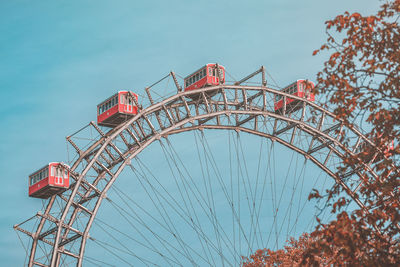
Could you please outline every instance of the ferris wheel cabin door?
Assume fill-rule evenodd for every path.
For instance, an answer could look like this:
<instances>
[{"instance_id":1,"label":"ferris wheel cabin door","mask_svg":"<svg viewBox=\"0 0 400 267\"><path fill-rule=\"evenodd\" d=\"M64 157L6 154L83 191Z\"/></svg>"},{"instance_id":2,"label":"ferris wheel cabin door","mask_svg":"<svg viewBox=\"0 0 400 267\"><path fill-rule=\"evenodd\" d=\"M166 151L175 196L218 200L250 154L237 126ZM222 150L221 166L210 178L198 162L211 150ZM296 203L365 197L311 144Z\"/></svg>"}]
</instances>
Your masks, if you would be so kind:
<instances>
[{"instance_id":1,"label":"ferris wheel cabin door","mask_svg":"<svg viewBox=\"0 0 400 267\"><path fill-rule=\"evenodd\" d=\"M126 95L125 96L125 101L126 105L124 105L124 111L130 113L132 113L132 102L133 102L130 96L128 94Z\"/></svg>"}]
</instances>

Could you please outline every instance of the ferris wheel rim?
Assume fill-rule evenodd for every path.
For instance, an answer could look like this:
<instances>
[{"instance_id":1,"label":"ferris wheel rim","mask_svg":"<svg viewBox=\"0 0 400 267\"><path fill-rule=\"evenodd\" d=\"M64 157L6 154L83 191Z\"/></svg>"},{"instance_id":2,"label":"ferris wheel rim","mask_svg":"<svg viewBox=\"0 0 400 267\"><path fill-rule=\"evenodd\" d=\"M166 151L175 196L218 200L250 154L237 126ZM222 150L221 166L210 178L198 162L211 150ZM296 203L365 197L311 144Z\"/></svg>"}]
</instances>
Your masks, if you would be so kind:
<instances>
[{"instance_id":1,"label":"ferris wheel rim","mask_svg":"<svg viewBox=\"0 0 400 267\"><path fill-rule=\"evenodd\" d=\"M293 98L313 107L330 116L335 116L331 112L305 99L294 96L269 88L262 86L239 86L222 85L201 89L191 92L181 92L152 105L142 110L135 116L124 123L118 126L103 136L89 148L83 152L72 166L70 171L74 171L83 159L90 153L94 152L94 156L85 168L79 175L73 188L69 201L66 205L62 216L58 222L63 224L67 214L79 187L85 175L95 163L97 159L107 146L134 122L156 112L169 102L189 96L196 93L205 93L211 91L233 88L233 89L246 90L267 91L271 93ZM266 110L260 111L242 110L238 111L232 110L224 110L217 112L211 112L204 115L194 116L190 115L185 119L159 132L155 133L140 147L135 150L130 152L120 165L112 180L103 190L99 196L92 214L88 223L85 228L82 237L79 255L78 266L82 262L89 231L99 209L106 193L118 177L121 172L130 161L150 144L159 139L169 135L192 130L206 129L211 127L200 125L193 128L194 129L184 128L176 133L172 132L179 127L189 122L197 121L220 115L243 114L274 117L286 122L295 123L299 123L299 121ZM340 147L350 152L339 140L335 140L328 135L319 130L304 124L302 126L313 134L323 136L333 142ZM53 254L52 261L52 265L56 264L57 253L59 253L58 248L62 227L58 227L57 234L55 240ZM295 151L302 154L295 146L289 144L285 141L276 136L262 136L273 139ZM256 134L243 127L235 126L231 126L228 130L237 130L247 132L251 134ZM34 250L37 243L33 242L31 250L30 264L33 263ZM49 202L47 207L45 213L51 210L55 196ZM302 155L309 157L316 165L317 160L306 152ZM350 129L362 138L369 141L356 129ZM325 172L333 177L336 175L322 168ZM102 143L101 147L95 151L95 148ZM41 231L40 225L37 232ZM358 200L361 206L364 205ZM190 104L188 101L184 103ZM340 157L340 153L336 154ZM375 173L370 169L373 174Z\"/></svg>"}]
</instances>

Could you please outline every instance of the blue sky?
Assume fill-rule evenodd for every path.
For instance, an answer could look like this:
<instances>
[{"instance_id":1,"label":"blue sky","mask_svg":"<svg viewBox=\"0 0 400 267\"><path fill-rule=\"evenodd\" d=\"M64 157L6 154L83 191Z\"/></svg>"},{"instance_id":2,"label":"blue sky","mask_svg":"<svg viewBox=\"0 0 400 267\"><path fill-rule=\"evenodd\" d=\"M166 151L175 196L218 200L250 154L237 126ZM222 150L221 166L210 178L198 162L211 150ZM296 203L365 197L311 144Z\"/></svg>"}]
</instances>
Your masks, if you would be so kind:
<instances>
[{"instance_id":1,"label":"blue sky","mask_svg":"<svg viewBox=\"0 0 400 267\"><path fill-rule=\"evenodd\" d=\"M183 77L207 62L220 62L234 78L240 78L264 65L281 87L298 78L306 77L312 79L322 66L323 56L311 57L312 51L318 48L326 38L324 21L346 10L367 14L376 10L380 2L371 0L333 1L303 0L259 1L176 1L12 1L0 0L0 96L1 101L0 110L1 129L0 134L0 166L2 182L0 193L2 211L0 221L0 262L6 266L22 266L24 253L11 226L31 216L41 208L41 203L27 197L27 175L50 161L65 161L66 155L65 137L95 118L97 104L117 90L128 89L140 91L172 70Z\"/></svg>"}]
</instances>

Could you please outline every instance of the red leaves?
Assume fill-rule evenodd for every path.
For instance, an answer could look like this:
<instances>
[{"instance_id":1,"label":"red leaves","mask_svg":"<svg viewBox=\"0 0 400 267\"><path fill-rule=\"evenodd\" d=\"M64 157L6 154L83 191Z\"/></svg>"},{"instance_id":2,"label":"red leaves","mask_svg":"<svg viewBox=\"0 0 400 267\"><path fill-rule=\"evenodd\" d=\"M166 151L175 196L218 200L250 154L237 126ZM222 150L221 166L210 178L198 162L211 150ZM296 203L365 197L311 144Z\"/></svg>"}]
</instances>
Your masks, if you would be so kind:
<instances>
[{"instance_id":1,"label":"red leaves","mask_svg":"<svg viewBox=\"0 0 400 267\"><path fill-rule=\"evenodd\" d=\"M320 48L321 51L329 48L328 47L327 45L326 45L322 45Z\"/></svg>"},{"instance_id":2,"label":"red leaves","mask_svg":"<svg viewBox=\"0 0 400 267\"><path fill-rule=\"evenodd\" d=\"M327 257L338 259L337 264L360 265L387 265L400 264L400 246L394 247L390 237L400 236L400 230L393 226L400 222L400 188L399 173L400 165L391 158L400 153L399 145L388 147L399 134L400 122L400 27L396 20L400 12L400 0L395 0L384 4L376 16L363 16L358 13L340 15L327 23L328 36L327 41L323 46L334 50L325 64L325 69L318 74L320 93L328 95L328 106L332 107L338 119L342 119L347 123L356 120L369 123L367 128L371 129L370 138L377 147L369 146L355 156L349 155L343 161L343 167L359 165L363 162L372 162L374 171L381 176L377 178L364 174L357 194L368 201L366 205L380 205L373 207L372 212L361 209L355 210L350 218L345 212L338 215L337 220L325 225L319 221L320 230L313 232L312 236L320 239L303 255L309 260L316 260L315 249L323 251ZM332 203L332 212L336 213L348 204L349 196L343 197L343 189L336 191L332 189L328 192L329 198L338 198ZM333 27L338 32L344 32L345 36L341 36L341 42L335 42L335 36L328 31ZM380 226L381 235L373 229L373 225ZM374 200L377 195L382 196L386 201ZM316 197L315 191L310 194L309 199ZM331 248L338 249L334 254ZM398 137L395 144L400 142Z\"/></svg>"},{"instance_id":3,"label":"red leaves","mask_svg":"<svg viewBox=\"0 0 400 267\"><path fill-rule=\"evenodd\" d=\"M340 53L338 52L336 52L334 53L330 56L329 62L330 61L336 62L336 60L340 55Z\"/></svg>"},{"instance_id":4,"label":"red leaves","mask_svg":"<svg viewBox=\"0 0 400 267\"><path fill-rule=\"evenodd\" d=\"M356 19L356 20L361 18L361 15L358 13L356 12L352 14L351 17L355 19Z\"/></svg>"},{"instance_id":5,"label":"red leaves","mask_svg":"<svg viewBox=\"0 0 400 267\"><path fill-rule=\"evenodd\" d=\"M320 195L318 190L314 189L312 189L312 193L309 194L308 199L309 200L315 198L322 198L322 196Z\"/></svg>"},{"instance_id":6,"label":"red leaves","mask_svg":"<svg viewBox=\"0 0 400 267\"><path fill-rule=\"evenodd\" d=\"M302 256L304 251L308 252L310 245L313 241L313 238L308 234L304 234L297 240L292 238L287 242L288 244L282 249L274 251L268 249L258 250L252 255L248 258L243 258L244 261L243 266L246 267L253 267L276 266L302 266L309 261L303 262L303 258ZM311 256L318 252L316 251L311 251L314 252L309 254ZM322 263L327 263L326 259L322 259Z\"/></svg>"},{"instance_id":7,"label":"red leaves","mask_svg":"<svg viewBox=\"0 0 400 267\"><path fill-rule=\"evenodd\" d=\"M337 119L342 119L348 125L355 121L362 122L370 132L366 134L374 145L365 146L359 153L348 153L339 169L343 171L358 166L362 173L356 182L358 189L357 193L364 202L365 208L358 208L349 214L341 211L351 200L344 188L337 186L327 191L327 198L332 208L332 212L337 214L337 219L325 224L318 219L317 229L309 235L302 235L298 241L292 239L286 248L277 251L263 250L250 259L262 265L243 265L247 266L290 266L311 265L344 266L400 266L400 230L397 226L400 222L400 165L398 158L400 150L400 27L397 19L400 15L400 0L392 0L383 4L375 16L363 16L358 13L350 14L346 12L326 22L328 37L326 43L312 53L316 55L325 50L334 50L318 76L318 92L329 100L323 104L334 110ZM307 199L322 198L318 190L313 190ZM353 151L355 144L342 135L341 140L350 144L349 149ZM368 168L374 169L377 176L369 175ZM361 164L367 162L369 167Z\"/></svg>"},{"instance_id":8,"label":"red leaves","mask_svg":"<svg viewBox=\"0 0 400 267\"><path fill-rule=\"evenodd\" d=\"M375 23L376 18L371 16L369 18L368 16L366 20L367 24L374 25Z\"/></svg>"},{"instance_id":9,"label":"red leaves","mask_svg":"<svg viewBox=\"0 0 400 267\"><path fill-rule=\"evenodd\" d=\"M340 210L341 207L345 206L347 202L345 198L344 197L340 197L338 201L334 203L332 209L332 213L336 213L337 210Z\"/></svg>"},{"instance_id":10,"label":"red leaves","mask_svg":"<svg viewBox=\"0 0 400 267\"><path fill-rule=\"evenodd\" d=\"M254 254L250 256L250 260L249 258L242 257L243 261L244 261L243 266L250 267L265 267L266 265L266 261L268 257L266 253L267 253L267 250L265 249L258 249Z\"/></svg>"}]
</instances>

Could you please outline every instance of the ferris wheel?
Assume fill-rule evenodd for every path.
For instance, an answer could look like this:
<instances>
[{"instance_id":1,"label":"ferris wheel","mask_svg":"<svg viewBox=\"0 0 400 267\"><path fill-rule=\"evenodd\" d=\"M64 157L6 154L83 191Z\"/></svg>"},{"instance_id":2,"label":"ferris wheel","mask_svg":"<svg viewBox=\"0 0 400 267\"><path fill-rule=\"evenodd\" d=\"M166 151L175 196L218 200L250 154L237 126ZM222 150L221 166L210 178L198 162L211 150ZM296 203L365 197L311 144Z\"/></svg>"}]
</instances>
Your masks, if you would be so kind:
<instances>
[{"instance_id":1,"label":"ferris wheel","mask_svg":"<svg viewBox=\"0 0 400 267\"><path fill-rule=\"evenodd\" d=\"M53 163L29 177L33 181L55 173L54 180L60 183L69 178L62 186L51 185L52 193L32 191L37 196L45 198L43 210L13 228L30 236L26 260L27 266L236 266L241 264L242 258L261 248L280 248L288 238L311 230L316 216L325 217L324 203L308 202L307 197L313 187L322 191L333 186L341 186L358 206L366 209L365 202L356 195L362 182L359 177L365 175L377 178L372 168L379 152L369 160L338 174L338 168L346 154L356 154L364 144L374 145L358 130L347 126L330 112L316 104L308 89L314 85L306 80L299 80L282 89L267 86L264 67L240 80L233 82L226 81L224 67L217 64L208 64L184 79L184 89L180 86L174 72L167 75L174 83L177 93L154 101L149 88L146 88L148 105L139 105L140 98L133 92L122 90L98 105L98 119L67 138L76 156L69 164ZM259 83L247 83L261 76Z\"/></svg>"}]
</instances>

